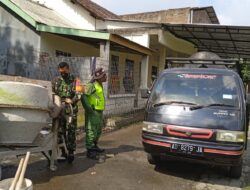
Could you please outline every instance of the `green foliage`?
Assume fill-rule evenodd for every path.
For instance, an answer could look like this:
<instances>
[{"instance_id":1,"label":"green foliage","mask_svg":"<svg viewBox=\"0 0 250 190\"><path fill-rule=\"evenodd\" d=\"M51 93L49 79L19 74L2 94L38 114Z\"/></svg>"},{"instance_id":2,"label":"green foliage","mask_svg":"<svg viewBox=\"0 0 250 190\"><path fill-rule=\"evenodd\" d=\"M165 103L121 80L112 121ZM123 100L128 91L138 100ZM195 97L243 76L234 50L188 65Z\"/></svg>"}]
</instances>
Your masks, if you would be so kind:
<instances>
[{"instance_id":1,"label":"green foliage","mask_svg":"<svg viewBox=\"0 0 250 190\"><path fill-rule=\"evenodd\" d=\"M243 79L243 81L250 81L250 65L249 64L245 64L242 69Z\"/></svg>"}]
</instances>

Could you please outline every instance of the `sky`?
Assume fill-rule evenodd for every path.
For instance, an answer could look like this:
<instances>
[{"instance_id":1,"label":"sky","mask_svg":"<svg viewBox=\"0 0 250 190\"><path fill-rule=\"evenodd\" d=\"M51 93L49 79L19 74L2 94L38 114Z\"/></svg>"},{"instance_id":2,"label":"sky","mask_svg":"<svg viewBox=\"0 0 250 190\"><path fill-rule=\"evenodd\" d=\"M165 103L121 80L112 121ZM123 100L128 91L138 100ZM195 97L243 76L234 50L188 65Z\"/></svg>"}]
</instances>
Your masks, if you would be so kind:
<instances>
[{"instance_id":1,"label":"sky","mask_svg":"<svg viewBox=\"0 0 250 190\"><path fill-rule=\"evenodd\" d=\"M219 17L220 24L225 25L235 25L250 26L250 18L247 16L250 16L250 0L91 0L102 6L118 15L122 14L126 14L144 12L160 10L175 8L186 7L194 7L213 6L216 12L218 19Z\"/></svg>"}]
</instances>

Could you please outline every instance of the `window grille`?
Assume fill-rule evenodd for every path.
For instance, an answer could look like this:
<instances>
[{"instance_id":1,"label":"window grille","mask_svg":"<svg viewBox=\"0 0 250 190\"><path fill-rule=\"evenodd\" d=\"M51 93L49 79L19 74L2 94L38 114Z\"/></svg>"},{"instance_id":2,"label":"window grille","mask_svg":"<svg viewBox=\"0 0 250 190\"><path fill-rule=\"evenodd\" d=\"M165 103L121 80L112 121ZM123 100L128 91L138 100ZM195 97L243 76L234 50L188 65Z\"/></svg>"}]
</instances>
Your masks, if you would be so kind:
<instances>
[{"instance_id":1,"label":"window grille","mask_svg":"<svg viewBox=\"0 0 250 190\"><path fill-rule=\"evenodd\" d=\"M126 58L125 67L125 74L123 80L123 86L125 90L125 93L134 93L134 61L127 59Z\"/></svg>"},{"instance_id":2,"label":"window grille","mask_svg":"<svg viewBox=\"0 0 250 190\"><path fill-rule=\"evenodd\" d=\"M110 68L111 66L110 73L110 86L109 90L110 94L118 94L120 91L120 86L119 69L119 56L112 56L111 59L111 64Z\"/></svg>"}]
</instances>

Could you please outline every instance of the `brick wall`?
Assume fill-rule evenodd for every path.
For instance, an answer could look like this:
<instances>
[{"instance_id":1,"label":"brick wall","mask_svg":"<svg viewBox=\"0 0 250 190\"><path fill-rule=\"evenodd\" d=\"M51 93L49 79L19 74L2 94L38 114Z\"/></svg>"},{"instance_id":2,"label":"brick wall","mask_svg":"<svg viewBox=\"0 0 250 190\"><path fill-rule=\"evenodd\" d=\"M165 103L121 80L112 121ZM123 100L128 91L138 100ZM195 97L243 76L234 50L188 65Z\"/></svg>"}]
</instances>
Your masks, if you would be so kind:
<instances>
[{"instance_id":1,"label":"brick wall","mask_svg":"<svg viewBox=\"0 0 250 190\"><path fill-rule=\"evenodd\" d=\"M192 23L205 23L212 24L212 23L208 15L206 10L202 9L204 10L200 9L201 10L197 9L199 10L193 10L193 18Z\"/></svg>"},{"instance_id":2,"label":"brick wall","mask_svg":"<svg viewBox=\"0 0 250 190\"><path fill-rule=\"evenodd\" d=\"M135 14L125 15L121 16L122 19L127 20L132 20L149 22L162 23L189 23L190 12L190 8L183 8L181 9L172 9L161 11L151 12Z\"/></svg>"}]
</instances>

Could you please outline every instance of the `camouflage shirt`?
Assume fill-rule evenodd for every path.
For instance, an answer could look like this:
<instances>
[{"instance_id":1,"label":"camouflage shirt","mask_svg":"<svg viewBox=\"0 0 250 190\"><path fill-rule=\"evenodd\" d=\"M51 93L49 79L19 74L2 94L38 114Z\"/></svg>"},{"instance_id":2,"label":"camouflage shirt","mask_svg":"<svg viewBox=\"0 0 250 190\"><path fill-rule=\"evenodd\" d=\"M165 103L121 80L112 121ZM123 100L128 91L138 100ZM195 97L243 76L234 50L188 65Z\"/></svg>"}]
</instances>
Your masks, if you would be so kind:
<instances>
[{"instance_id":1,"label":"camouflage shirt","mask_svg":"<svg viewBox=\"0 0 250 190\"><path fill-rule=\"evenodd\" d=\"M52 82L52 90L54 93L62 98L73 98L75 95L75 90L74 92L75 86L75 77L72 75L70 75L65 79L60 76L55 78Z\"/></svg>"}]
</instances>

